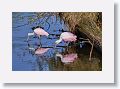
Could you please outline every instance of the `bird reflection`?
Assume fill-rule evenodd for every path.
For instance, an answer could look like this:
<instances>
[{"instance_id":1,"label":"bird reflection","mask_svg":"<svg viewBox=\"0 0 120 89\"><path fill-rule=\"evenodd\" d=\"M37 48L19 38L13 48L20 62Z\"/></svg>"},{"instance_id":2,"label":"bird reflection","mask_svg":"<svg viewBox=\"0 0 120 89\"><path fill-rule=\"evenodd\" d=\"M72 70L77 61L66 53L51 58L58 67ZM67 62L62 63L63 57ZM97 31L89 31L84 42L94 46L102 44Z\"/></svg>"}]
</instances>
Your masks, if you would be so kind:
<instances>
[{"instance_id":1,"label":"bird reflection","mask_svg":"<svg viewBox=\"0 0 120 89\"><path fill-rule=\"evenodd\" d=\"M48 61L46 56L44 54L51 48L43 48L39 47L35 49L36 48L29 47L29 50L35 53L33 54L36 55L36 65L35 70L41 71L45 71L49 70Z\"/></svg>"},{"instance_id":2,"label":"bird reflection","mask_svg":"<svg viewBox=\"0 0 120 89\"><path fill-rule=\"evenodd\" d=\"M66 64L68 64L75 61L78 57L79 56L75 53L72 53L64 55L63 55L59 53L57 53L56 55L56 59L58 57L60 57L62 62Z\"/></svg>"},{"instance_id":3,"label":"bird reflection","mask_svg":"<svg viewBox=\"0 0 120 89\"><path fill-rule=\"evenodd\" d=\"M35 51L36 56L37 55L40 55L45 53L51 48L37 48Z\"/></svg>"},{"instance_id":4,"label":"bird reflection","mask_svg":"<svg viewBox=\"0 0 120 89\"><path fill-rule=\"evenodd\" d=\"M36 48L29 47L28 49L35 52L34 53L34 54L39 55L41 55L47 52L50 48L43 48L39 47L35 49Z\"/></svg>"}]
</instances>

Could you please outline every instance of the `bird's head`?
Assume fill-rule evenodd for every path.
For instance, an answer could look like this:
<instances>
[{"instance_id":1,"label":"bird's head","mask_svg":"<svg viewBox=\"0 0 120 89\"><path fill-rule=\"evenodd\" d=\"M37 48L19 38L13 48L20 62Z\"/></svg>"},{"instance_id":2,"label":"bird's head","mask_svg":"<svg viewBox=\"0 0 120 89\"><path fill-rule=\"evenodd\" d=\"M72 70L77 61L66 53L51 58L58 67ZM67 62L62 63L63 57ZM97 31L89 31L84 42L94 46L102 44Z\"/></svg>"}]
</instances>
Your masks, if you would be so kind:
<instances>
[{"instance_id":1,"label":"bird's head","mask_svg":"<svg viewBox=\"0 0 120 89\"><path fill-rule=\"evenodd\" d=\"M40 26L39 27L43 29L45 28L41 26Z\"/></svg>"},{"instance_id":2,"label":"bird's head","mask_svg":"<svg viewBox=\"0 0 120 89\"><path fill-rule=\"evenodd\" d=\"M44 29L44 27L40 26L36 26L36 28L39 28Z\"/></svg>"},{"instance_id":3,"label":"bird's head","mask_svg":"<svg viewBox=\"0 0 120 89\"><path fill-rule=\"evenodd\" d=\"M34 30L38 28L44 29L44 27L38 26L34 27L32 27L32 30Z\"/></svg>"},{"instance_id":4,"label":"bird's head","mask_svg":"<svg viewBox=\"0 0 120 89\"><path fill-rule=\"evenodd\" d=\"M35 30L36 28L37 27L32 27L32 30Z\"/></svg>"}]
</instances>

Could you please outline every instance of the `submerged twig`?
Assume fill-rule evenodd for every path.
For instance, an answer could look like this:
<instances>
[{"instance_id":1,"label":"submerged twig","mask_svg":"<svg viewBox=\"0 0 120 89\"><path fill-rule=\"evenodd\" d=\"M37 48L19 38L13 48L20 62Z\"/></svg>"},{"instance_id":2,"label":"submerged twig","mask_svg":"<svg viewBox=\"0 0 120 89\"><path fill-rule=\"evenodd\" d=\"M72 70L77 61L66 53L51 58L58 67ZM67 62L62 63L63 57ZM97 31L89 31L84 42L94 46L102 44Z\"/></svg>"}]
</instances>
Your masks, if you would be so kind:
<instances>
[{"instance_id":1,"label":"submerged twig","mask_svg":"<svg viewBox=\"0 0 120 89\"><path fill-rule=\"evenodd\" d=\"M94 39L93 37L93 42L91 44L91 41L89 39L79 38L85 41L82 41L82 43L90 43L91 45L91 49L89 55L89 61L91 61L92 52L93 52L94 43Z\"/></svg>"},{"instance_id":2,"label":"submerged twig","mask_svg":"<svg viewBox=\"0 0 120 89\"><path fill-rule=\"evenodd\" d=\"M93 43L92 43L89 41L92 47L91 46L91 50L89 56L89 61L91 61L92 51L93 53L94 41L94 37L93 39Z\"/></svg>"}]
</instances>

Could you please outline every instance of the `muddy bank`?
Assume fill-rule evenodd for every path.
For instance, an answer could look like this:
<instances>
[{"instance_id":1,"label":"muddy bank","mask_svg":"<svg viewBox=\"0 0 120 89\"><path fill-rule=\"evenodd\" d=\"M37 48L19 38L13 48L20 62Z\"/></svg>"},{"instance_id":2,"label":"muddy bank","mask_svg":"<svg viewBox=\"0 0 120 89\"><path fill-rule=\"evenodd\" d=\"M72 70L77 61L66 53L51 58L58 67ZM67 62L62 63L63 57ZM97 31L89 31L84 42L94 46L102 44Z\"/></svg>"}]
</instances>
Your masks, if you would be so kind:
<instances>
[{"instance_id":1,"label":"muddy bank","mask_svg":"<svg viewBox=\"0 0 120 89\"><path fill-rule=\"evenodd\" d=\"M92 42L94 39L94 47L98 49L100 51L102 51L102 13L100 12L73 12L75 13L71 12L61 12L58 14L65 22L66 24L67 22L70 31L81 37L90 38L88 39Z\"/></svg>"}]
</instances>

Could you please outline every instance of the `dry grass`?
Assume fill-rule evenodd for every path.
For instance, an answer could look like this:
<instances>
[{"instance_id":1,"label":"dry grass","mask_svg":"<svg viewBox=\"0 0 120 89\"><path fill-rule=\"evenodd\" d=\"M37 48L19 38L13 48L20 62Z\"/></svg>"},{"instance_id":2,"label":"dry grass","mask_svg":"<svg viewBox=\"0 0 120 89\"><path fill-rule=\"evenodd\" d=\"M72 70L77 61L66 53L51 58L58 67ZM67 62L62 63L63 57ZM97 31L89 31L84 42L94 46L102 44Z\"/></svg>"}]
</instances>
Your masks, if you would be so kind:
<instances>
[{"instance_id":1,"label":"dry grass","mask_svg":"<svg viewBox=\"0 0 120 89\"><path fill-rule=\"evenodd\" d=\"M91 40L94 38L95 42L95 45L99 45L97 47L103 48L102 47L102 12L61 12L63 13L59 13L59 15L69 26L69 30L72 32L74 32L79 29L79 31L83 33ZM76 28L77 25L77 30Z\"/></svg>"}]
</instances>

